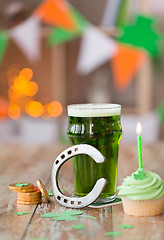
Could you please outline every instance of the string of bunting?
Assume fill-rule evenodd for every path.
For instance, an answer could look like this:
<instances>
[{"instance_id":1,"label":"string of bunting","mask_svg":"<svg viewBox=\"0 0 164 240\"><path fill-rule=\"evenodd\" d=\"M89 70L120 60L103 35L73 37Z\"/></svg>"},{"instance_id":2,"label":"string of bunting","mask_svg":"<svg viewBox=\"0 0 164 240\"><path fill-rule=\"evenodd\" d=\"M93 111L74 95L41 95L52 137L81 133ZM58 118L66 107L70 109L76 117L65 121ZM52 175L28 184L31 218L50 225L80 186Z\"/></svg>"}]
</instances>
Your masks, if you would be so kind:
<instances>
[{"instance_id":1,"label":"string of bunting","mask_svg":"<svg viewBox=\"0 0 164 240\"><path fill-rule=\"evenodd\" d=\"M76 27L72 29L68 30L64 28L54 27L52 30L48 39L48 43L51 45L56 45L61 44L79 36L83 33L84 29L90 25L90 24L75 8L71 6L70 9L70 11L76 23Z\"/></svg>"},{"instance_id":2,"label":"string of bunting","mask_svg":"<svg viewBox=\"0 0 164 240\"><path fill-rule=\"evenodd\" d=\"M162 37L157 28L157 20L150 16L138 15L132 24L121 26L121 33L115 40L108 36L90 23L73 7L65 0L44 0L34 12L31 17L22 23L8 31L0 31L0 63L1 63L8 44L9 38L12 38L25 54L30 61L37 61L40 56L41 47L40 28L40 21L53 26L47 41L49 45L58 45L82 35L81 44L77 64L77 69L80 74L88 74L106 62L111 60L112 70L116 88L120 90L125 90L130 84L138 70L146 59L146 55L149 54L153 57L159 57Z\"/></svg>"}]
</instances>

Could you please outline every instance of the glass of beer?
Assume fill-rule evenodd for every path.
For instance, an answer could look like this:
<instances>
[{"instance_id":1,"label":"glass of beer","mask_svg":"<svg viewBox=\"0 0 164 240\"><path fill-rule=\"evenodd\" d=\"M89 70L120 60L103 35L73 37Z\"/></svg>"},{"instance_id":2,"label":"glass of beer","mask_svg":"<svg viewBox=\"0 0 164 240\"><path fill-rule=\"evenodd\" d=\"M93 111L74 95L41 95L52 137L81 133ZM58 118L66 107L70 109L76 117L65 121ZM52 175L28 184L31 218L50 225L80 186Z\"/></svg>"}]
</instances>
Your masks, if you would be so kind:
<instances>
[{"instance_id":1,"label":"glass of beer","mask_svg":"<svg viewBox=\"0 0 164 240\"><path fill-rule=\"evenodd\" d=\"M121 125L120 121L121 109L121 105L117 104L74 104L67 107L69 119L68 131L67 133L72 145L81 144L87 144L91 145L99 150L103 154L106 159L104 163L99 164L94 161L90 156L86 155L78 155L72 160L73 164L73 171L75 194L80 197L87 195L93 188L97 180L101 178L106 178L107 182L102 193L96 203L110 202L115 199L116 184L117 176L117 169L118 155L119 145L122 133Z\"/></svg>"}]
</instances>

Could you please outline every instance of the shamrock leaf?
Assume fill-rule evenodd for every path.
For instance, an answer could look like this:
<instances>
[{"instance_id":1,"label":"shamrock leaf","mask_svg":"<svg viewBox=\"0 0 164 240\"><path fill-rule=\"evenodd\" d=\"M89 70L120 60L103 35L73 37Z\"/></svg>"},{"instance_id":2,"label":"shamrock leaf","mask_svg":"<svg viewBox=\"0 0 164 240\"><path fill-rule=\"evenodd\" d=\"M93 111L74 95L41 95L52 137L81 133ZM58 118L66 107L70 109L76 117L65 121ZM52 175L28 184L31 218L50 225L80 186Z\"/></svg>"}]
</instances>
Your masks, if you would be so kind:
<instances>
[{"instance_id":1,"label":"shamrock leaf","mask_svg":"<svg viewBox=\"0 0 164 240\"><path fill-rule=\"evenodd\" d=\"M53 218L61 216L60 214L56 213L49 212L48 213L44 213L44 214L40 216L43 218Z\"/></svg>"},{"instance_id":2,"label":"shamrock leaf","mask_svg":"<svg viewBox=\"0 0 164 240\"><path fill-rule=\"evenodd\" d=\"M15 212L16 215L20 216L30 214L27 212Z\"/></svg>"},{"instance_id":3,"label":"shamrock leaf","mask_svg":"<svg viewBox=\"0 0 164 240\"><path fill-rule=\"evenodd\" d=\"M65 211L61 213L62 217L64 215L74 216L77 215L81 215L85 212L74 210L68 210L70 211Z\"/></svg>"},{"instance_id":4,"label":"shamrock leaf","mask_svg":"<svg viewBox=\"0 0 164 240\"><path fill-rule=\"evenodd\" d=\"M121 229L130 229L134 227L134 225L131 225L123 224L118 227Z\"/></svg>"},{"instance_id":5,"label":"shamrock leaf","mask_svg":"<svg viewBox=\"0 0 164 240\"><path fill-rule=\"evenodd\" d=\"M73 210L68 210L70 211L65 211L60 214L58 213L53 213L51 212L45 213L42 215L40 216L43 218L54 218L54 220L62 221L66 220L67 221L76 220L76 218L72 216L80 215L84 213L85 212Z\"/></svg>"},{"instance_id":6,"label":"shamrock leaf","mask_svg":"<svg viewBox=\"0 0 164 240\"><path fill-rule=\"evenodd\" d=\"M122 35L118 37L120 42L130 44L135 47L139 47L145 49L153 56L158 56L160 52L160 45L161 39L162 41L161 35L158 30L156 24L156 19L154 18L141 15L138 15L134 23L133 23L129 25L123 26L122 30ZM141 37L142 35L142 39Z\"/></svg>"},{"instance_id":7,"label":"shamrock leaf","mask_svg":"<svg viewBox=\"0 0 164 240\"><path fill-rule=\"evenodd\" d=\"M88 215L83 215L79 217L87 217L85 218L95 219L96 220L98 218Z\"/></svg>"},{"instance_id":8,"label":"shamrock leaf","mask_svg":"<svg viewBox=\"0 0 164 240\"><path fill-rule=\"evenodd\" d=\"M66 215L65 216L61 216L53 218L54 220L59 221L73 221L77 219L77 218L72 216Z\"/></svg>"},{"instance_id":9,"label":"shamrock leaf","mask_svg":"<svg viewBox=\"0 0 164 240\"><path fill-rule=\"evenodd\" d=\"M106 232L105 235L108 236L120 236L121 234L121 232Z\"/></svg>"},{"instance_id":10,"label":"shamrock leaf","mask_svg":"<svg viewBox=\"0 0 164 240\"><path fill-rule=\"evenodd\" d=\"M15 186L17 187L28 186L28 183L17 183Z\"/></svg>"},{"instance_id":11,"label":"shamrock leaf","mask_svg":"<svg viewBox=\"0 0 164 240\"><path fill-rule=\"evenodd\" d=\"M72 225L71 228L79 230L85 228L87 226L80 224L78 225Z\"/></svg>"},{"instance_id":12,"label":"shamrock leaf","mask_svg":"<svg viewBox=\"0 0 164 240\"><path fill-rule=\"evenodd\" d=\"M136 180L142 180L146 178L146 174L144 170L138 170L138 174L136 174L134 173L133 175Z\"/></svg>"},{"instance_id":13,"label":"shamrock leaf","mask_svg":"<svg viewBox=\"0 0 164 240\"><path fill-rule=\"evenodd\" d=\"M51 190L47 189L47 191L49 195L49 196L53 196L53 194Z\"/></svg>"}]
</instances>

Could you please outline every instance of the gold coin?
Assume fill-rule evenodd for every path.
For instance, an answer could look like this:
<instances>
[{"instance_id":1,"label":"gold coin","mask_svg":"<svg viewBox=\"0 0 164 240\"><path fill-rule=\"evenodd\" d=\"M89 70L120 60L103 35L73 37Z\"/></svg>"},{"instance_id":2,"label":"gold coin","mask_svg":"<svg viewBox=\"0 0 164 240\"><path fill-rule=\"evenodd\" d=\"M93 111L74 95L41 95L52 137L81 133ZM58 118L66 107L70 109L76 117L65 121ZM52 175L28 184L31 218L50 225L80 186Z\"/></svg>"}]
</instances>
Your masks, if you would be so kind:
<instances>
[{"instance_id":1,"label":"gold coin","mask_svg":"<svg viewBox=\"0 0 164 240\"><path fill-rule=\"evenodd\" d=\"M18 193L22 193L35 192L39 189L38 188L34 186L35 187L30 189L24 190L20 190L16 192Z\"/></svg>"},{"instance_id":2,"label":"gold coin","mask_svg":"<svg viewBox=\"0 0 164 240\"><path fill-rule=\"evenodd\" d=\"M19 192L18 191L17 196L24 198L22 197L41 197L41 191L37 189L36 191L32 192L27 192L25 193Z\"/></svg>"},{"instance_id":3,"label":"gold coin","mask_svg":"<svg viewBox=\"0 0 164 240\"><path fill-rule=\"evenodd\" d=\"M13 190L14 192L18 192L32 190L34 187L35 186L31 183L13 183L15 184L10 184L9 187L9 189ZM24 184L29 184L27 185L22 185ZM19 185L21 186L18 186Z\"/></svg>"},{"instance_id":4,"label":"gold coin","mask_svg":"<svg viewBox=\"0 0 164 240\"><path fill-rule=\"evenodd\" d=\"M32 195L30 194L29 196L29 193L22 193L24 194L20 193L22 194L18 193L17 194L17 198L18 200L29 201L41 200L42 196L41 197L41 192L39 191L40 192L35 192L37 193Z\"/></svg>"},{"instance_id":5,"label":"gold coin","mask_svg":"<svg viewBox=\"0 0 164 240\"><path fill-rule=\"evenodd\" d=\"M45 186L44 185L41 181L40 179L37 180L37 184L39 188L39 189L44 197L49 203L50 201L50 197L47 191Z\"/></svg>"},{"instance_id":6,"label":"gold coin","mask_svg":"<svg viewBox=\"0 0 164 240\"><path fill-rule=\"evenodd\" d=\"M35 201L18 201L17 199L17 204L26 205L30 205L37 204L41 202L41 200Z\"/></svg>"},{"instance_id":7,"label":"gold coin","mask_svg":"<svg viewBox=\"0 0 164 240\"><path fill-rule=\"evenodd\" d=\"M40 201L41 201L41 197L39 198L17 198L17 201L29 202Z\"/></svg>"},{"instance_id":8,"label":"gold coin","mask_svg":"<svg viewBox=\"0 0 164 240\"><path fill-rule=\"evenodd\" d=\"M27 201L27 200L31 201L32 200L38 200L42 198L40 194L39 196L27 196L23 197L21 196L17 196L18 201L19 200L22 200Z\"/></svg>"},{"instance_id":9,"label":"gold coin","mask_svg":"<svg viewBox=\"0 0 164 240\"><path fill-rule=\"evenodd\" d=\"M40 201L42 197L41 194L40 190L38 190L34 192L22 193L18 192L20 193L17 193L17 200L20 201L24 201L28 202L33 201L31 202L36 201Z\"/></svg>"}]
</instances>

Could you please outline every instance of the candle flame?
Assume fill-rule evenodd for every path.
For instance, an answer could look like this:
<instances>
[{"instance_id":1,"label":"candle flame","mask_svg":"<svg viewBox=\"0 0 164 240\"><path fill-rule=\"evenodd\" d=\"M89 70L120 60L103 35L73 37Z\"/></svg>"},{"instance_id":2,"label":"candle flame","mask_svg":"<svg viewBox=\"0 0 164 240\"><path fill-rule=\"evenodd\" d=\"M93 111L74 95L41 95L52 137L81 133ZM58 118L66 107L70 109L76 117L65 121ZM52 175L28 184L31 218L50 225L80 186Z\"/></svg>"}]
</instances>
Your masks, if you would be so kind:
<instances>
[{"instance_id":1,"label":"candle flame","mask_svg":"<svg viewBox=\"0 0 164 240\"><path fill-rule=\"evenodd\" d=\"M142 131L142 127L140 122L138 122L137 125L136 129L136 133L140 134Z\"/></svg>"}]
</instances>

